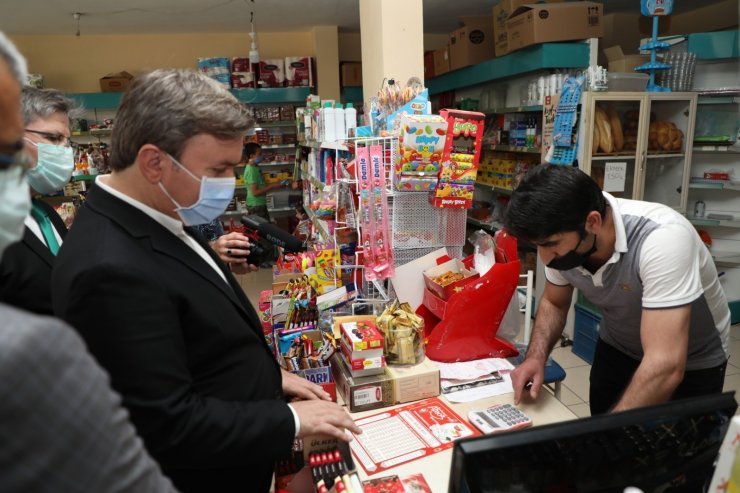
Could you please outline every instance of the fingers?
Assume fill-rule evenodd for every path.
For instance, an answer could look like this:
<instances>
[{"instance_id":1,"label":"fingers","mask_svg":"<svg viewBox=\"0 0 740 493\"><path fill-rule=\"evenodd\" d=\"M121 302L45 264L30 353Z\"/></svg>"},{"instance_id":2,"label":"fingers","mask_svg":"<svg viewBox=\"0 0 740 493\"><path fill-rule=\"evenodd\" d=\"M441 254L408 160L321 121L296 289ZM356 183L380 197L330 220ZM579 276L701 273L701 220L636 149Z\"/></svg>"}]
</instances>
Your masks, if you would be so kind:
<instances>
[{"instance_id":1,"label":"fingers","mask_svg":"<svg viewBox=\"0 0 740 493\"><path fill-rule=\"evenodd\" d=\"M354 422L345 410L335 403L315 400L307 401L294 402L290 404L294 409L298 415L301 424L299 436L302 437L319 434L329 435L344 441L351 441L351 436L345 433L345 429L359 435L362 431Z\"/></svg>"}]
</instances>

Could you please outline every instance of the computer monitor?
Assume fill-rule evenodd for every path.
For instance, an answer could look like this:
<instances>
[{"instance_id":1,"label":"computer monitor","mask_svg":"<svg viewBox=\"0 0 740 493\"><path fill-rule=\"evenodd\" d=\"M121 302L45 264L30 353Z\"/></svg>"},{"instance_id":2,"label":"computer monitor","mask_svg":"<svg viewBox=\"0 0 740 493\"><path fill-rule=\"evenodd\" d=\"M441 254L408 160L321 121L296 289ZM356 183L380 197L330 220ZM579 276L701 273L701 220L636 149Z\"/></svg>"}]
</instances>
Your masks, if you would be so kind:
<instances>
[{"instance_id":1,"label":"computer monitor","mask_svg":"<svg viewBox=\"0 0 740 493\"><path fill-rule=\"evenodd\" d=\"M718 451L737 406L733 392L674 401L654 406L496 434L459 440L454 444L449 493L511 492L620 492L630 485L646 492L702 492L708 486Z\"/></svg>"}]
</instances>

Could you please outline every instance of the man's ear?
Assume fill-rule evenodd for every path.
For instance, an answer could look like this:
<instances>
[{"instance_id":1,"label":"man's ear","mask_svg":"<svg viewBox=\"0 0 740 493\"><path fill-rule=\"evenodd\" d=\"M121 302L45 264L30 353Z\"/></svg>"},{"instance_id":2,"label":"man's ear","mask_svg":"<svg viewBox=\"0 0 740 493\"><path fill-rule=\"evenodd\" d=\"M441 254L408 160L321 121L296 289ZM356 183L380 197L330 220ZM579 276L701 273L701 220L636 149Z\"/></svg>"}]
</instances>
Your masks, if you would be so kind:
<instances>
[{"instance_id":1,"label":"man's ear","mask_svg":"<svg viewBox=\"0 0 740 493\"><path fill-rule=\"evenodd\" d=\"M600 231L603 226L603 219L600 213L594 210L587 215L585 225L585 229L592 234L600 235Z\"/></svg>"},{"instance_id":2,"label":"man's ear","mask_svg":"<svg viewBox=\"0 0 740 493\"><path fill-rule=\"evenodd\" d=\"M160 182L162 177L163 171L170 162L170 161L159 148L151 144L145 144L138 151L135 165L138 167L145 179L152 184L156 184Z\"/></svg>"}]
</instances>

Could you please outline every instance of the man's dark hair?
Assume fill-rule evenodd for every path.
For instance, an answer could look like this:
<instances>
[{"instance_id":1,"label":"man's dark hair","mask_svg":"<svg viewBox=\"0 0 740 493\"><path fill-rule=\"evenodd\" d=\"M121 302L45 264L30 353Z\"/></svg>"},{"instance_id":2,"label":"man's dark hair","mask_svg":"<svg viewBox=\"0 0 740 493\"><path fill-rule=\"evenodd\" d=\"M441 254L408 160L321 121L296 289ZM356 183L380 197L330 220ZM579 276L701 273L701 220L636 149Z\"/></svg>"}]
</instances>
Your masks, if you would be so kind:
<instances>
[{"instance_id":1,"label":"man's dark hair","mask_svg":"<svg viewBox=\"0 0 740 493\"><path fill-rule=\"evenodd\" d=\"M508 232L522 241L533 242L541 241L555 234L572 231L580 231L584 228L587 215L592 211L598 211L604 217L606 210L606 200L596 182L588 175L575 167L555 165L541 164L529 171L513 193L504 213L504 227Z\"/></svg>"},{"instance_id":2,"label":"man's dark hair","mask_svg":"<svg viewBox=\"0 0 740 493\"><path fill-rule=\"evenodd\" d=\"M243 160L247 161L253 157L261 147L260 145L254 142L250 142L245 144L243 149L242 156Z\"/></svg>"}]
</instances>

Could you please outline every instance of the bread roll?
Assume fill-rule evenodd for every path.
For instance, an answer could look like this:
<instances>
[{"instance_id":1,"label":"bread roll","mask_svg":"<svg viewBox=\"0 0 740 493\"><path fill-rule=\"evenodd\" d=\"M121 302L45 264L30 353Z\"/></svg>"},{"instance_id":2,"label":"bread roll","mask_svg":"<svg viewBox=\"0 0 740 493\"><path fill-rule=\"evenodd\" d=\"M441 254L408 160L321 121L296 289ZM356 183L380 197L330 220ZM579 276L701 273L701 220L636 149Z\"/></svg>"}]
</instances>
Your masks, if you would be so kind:
<instances>
[{"instance_id":1,"label":"bread roll","mask_svg":"<svg viewBox=\"0 0 740 493\"><path fill-rule=\"evenodd\" d=\"M618 115L616 111L613 107L607 108L607 113L614 143L614 150L618 152L622 150L624 146L624 139L621 122Z\"/></svg>"},{"instance_id":2,"label":"bread roll","mask_svg":"<svg viewBox=\"0 0 740 493\"><path fill-rule=\"evenodd\" d=\"M614 150L614 143L607 114L603 109L596 107L595 112L595 123L599 128L599 147L603 153L612 153Z\"/></svg>"},{"instance_id":3,"label":"bread roll","mask_svg":"<svg viewBox=\"0 0 740 493\"><path fill-rule=\"evenodd\" d=\"M600 140L600 135L599 128L598 124L595 123L593 128L592 145L592 150L591 148L592 155L595 155L598 151Z\"/></svg>"}]
</instances>

